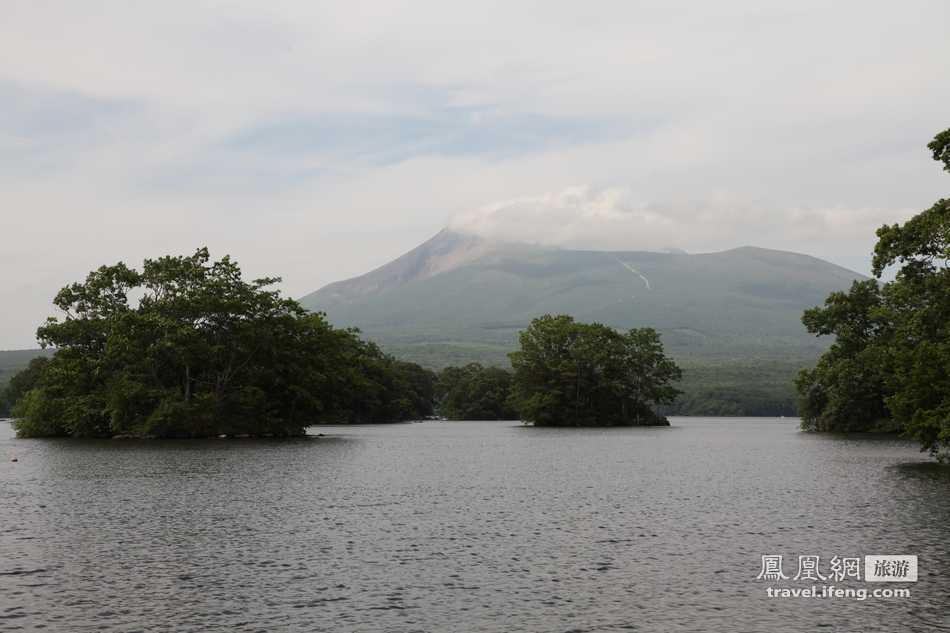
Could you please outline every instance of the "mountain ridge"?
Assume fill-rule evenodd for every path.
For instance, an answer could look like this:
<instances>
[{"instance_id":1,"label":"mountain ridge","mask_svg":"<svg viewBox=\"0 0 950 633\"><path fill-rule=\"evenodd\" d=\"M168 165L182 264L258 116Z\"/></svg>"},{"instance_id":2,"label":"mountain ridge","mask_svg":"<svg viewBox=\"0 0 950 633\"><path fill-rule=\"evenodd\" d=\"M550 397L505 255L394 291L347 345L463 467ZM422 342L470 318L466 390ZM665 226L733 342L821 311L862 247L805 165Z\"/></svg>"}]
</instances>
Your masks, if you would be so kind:
<instances>
[{"instance_id":1,"label":"mountain ridge","mask_svg":"<svg viewBox=\"0 0 950 633\"><path fill-rule=\"evenodd\" d=\"M330 284L300 299L306 308L323 311L335 325L356 327L386 347L427 344L514 346L517 332L535 317L547 313L561 313L622 328L649 326L662 332L665 344L678 356L722 356L727 349L739 355L767 356L785 352L810 358L825 346L806 333L800 323L802 310L821 303L830 291L843 290L864 275L809 255L748 245L711 253L579 250L494 241L445 229L416 248L366 274Z\"/></svg>"},{"instance_id":2,"label":"mountain ridge","mask_svg":"<svg viewBox=\"0 0 950 633\"><path fill-rule=\"evenodd\" d=\"M765 248L752 245L744 245L720 251L689 253L680 249L642 250L606 250L549 246L520 242L511 242L485 238L472 233L445 228L418 246L406 252L389 262L360 275L330 283L302 297L300 301L307 305L329 297L340 298L353 298L384 289L388 282L389 287L401 285L415 279L431 277L475 261L482 257L516 251L541 252L603 253L607 255L648 254L697 257L744 253L754 256L768 255L772 258L783 256L820 263L839 270L846 275L863 280L864 275L813 256L792 251Z\"/></svg>"}]
</instances>

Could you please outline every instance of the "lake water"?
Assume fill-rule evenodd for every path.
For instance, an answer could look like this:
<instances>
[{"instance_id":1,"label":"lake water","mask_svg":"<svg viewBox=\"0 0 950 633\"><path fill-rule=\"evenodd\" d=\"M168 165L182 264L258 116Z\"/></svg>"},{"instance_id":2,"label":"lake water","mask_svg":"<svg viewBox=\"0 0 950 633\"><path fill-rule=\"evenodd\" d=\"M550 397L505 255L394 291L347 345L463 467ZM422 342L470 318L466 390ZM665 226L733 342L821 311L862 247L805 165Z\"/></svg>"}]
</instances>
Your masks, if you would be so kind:
<instances>
[{"instance_id":1,"label":"lake water","mask_svg":"<svg viewBox=\"0 0 950 633\"><path fill-rule=\"evenodd\" d=\"M670 428L590 429L536 429L503 422L314 427L326 437L293 441L67 441L15 440L7 423L0 423L0 631L36 630L71 631L661 631L950 631L950 470L930 464L912 443L893 439L852 439L799 433L796 420L678 418ZM875 554L917 554L919 582L895 585L848 580L831 584L853 588L910 587L910 598L768 598L767 586L810 587L814 582L757 580L763 555L783 554L785 575L796 575L799 555L820 555L819 572L826 576L829 558Z\"/></svg>"}]
</instances>

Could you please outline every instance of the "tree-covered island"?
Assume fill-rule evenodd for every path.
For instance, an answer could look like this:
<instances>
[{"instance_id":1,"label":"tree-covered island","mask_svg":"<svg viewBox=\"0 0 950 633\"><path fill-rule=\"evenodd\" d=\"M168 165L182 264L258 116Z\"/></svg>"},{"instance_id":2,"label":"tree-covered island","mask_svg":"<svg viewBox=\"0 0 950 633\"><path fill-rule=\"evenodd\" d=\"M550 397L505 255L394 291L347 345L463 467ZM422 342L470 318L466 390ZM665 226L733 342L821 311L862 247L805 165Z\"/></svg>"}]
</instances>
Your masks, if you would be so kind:
<instances>
[{"instance_id":1,"label":"tree-covered island","mask_svg":"<svg viewBox=\"0 0 950 633\"><path fill-rule=\"evenodd\" d=\"M624 333L598 323L579 323L567 315L546 316L534 320L520 335L520 350L510 354L513 372L510 402L524 420L538 426L598 426L669 425L668 420L655 412L656 405L673 402L679 391L670 384L681 377L681 370L665 355L657 332L650 328L632 329Z\"/></svg>"},{"instance_id":2,"label":"tree-covered island","mask_svg":"<svg viewBox=\"0 0 950 633\"><path fill-rule=\"evenodd\" d=\"M146 260L140 271L120 263L90 272L85 281L62 288L53 302L65 316L50 319L37 331L41 345L57 350L51 359L37 361L19 381L15 380L14 424L18 436L133 437L302 436L307 426L321 422L378 422L417 419L432 413L432 375L418 365L398 361L358 337L357 331L332 328L321 314L311 313L270 287L280 279L269 278L245 281L237 264L228 257L212 262L206 248L191 255Z\"/></svg>"}]
</instances>

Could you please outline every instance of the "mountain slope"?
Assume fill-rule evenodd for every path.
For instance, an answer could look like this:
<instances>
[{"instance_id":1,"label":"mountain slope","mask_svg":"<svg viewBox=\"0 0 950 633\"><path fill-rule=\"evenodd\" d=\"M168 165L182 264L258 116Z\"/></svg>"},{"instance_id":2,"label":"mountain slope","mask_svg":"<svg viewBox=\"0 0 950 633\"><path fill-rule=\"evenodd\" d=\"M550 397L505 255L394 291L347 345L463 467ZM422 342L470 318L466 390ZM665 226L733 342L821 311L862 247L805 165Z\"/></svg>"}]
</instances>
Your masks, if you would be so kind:
<instances>
[{"instance_id":1,"label":"mountain slope","mask_svg":"<svg viewBox=\"0 0 950 633\"><path fill-rule=\"evenodd\" d=\"M821 303L830 291L845 289L862 275L816 258L795 253L748 247L710 254L580 251L493 242L445 230L411 252L366 275L329 285L301 299L306 308L325 311L333 324L356 327L391 350L434 365L454 363L469 354L472 360L502 361L505 351L515 346L517 334L532 318L547 313L567 313L582 321L597 321L621 328L649 326L661 331L666 348L679 357L716 358L780 357L813 358L824 345L805 332L800 321L802 310ZM439 363L439 356L454 357Z\"/></svg>"}]
</instances>

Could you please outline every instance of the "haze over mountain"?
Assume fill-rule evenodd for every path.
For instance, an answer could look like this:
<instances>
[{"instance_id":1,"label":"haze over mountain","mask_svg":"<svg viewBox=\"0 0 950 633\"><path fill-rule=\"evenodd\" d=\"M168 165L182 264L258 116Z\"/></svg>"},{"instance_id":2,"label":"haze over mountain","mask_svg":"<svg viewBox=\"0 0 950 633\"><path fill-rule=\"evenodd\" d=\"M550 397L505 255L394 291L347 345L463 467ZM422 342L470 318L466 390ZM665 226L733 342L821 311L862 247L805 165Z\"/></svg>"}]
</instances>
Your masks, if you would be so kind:
<instances>
[{"instance_id":1,"label":"haze over mountain","mask_svg":"<svg viewBox=\"0 0 950 633\"><path fill-rule=\"evenodd\" d=\"M411 251L366 275L330 284L302 298L305 307L326 312L333 324L354 326L395 353L435 366L470 360L504 363L504 354L515 346L518 332L535 317L547 313L567 313L582 321L596 321L620 328L650 326L660 331L667 349L679 358L718 359L782 358L811 359L824 345L804 331L800 320L803 309L822 303L829 292L847 288L860 274L808 255L746 246L715 253L574 250L496 240L447 229Z\"/></svg>"}]
</instances>

